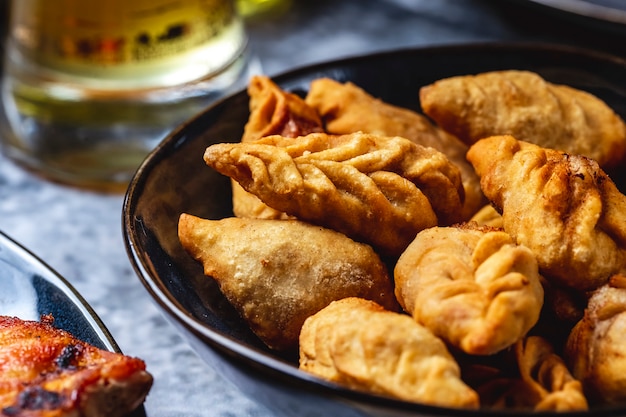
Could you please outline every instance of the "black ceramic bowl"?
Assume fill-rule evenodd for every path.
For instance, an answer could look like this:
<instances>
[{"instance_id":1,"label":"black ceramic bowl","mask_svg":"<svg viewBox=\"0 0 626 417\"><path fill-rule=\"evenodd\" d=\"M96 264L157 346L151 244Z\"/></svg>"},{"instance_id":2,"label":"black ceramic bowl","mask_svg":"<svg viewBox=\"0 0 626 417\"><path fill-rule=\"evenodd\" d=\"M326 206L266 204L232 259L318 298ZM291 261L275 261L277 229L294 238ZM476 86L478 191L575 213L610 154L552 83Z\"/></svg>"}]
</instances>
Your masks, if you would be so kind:
<instances>
[{"instance_id":1,"label":"black ceramic bowl","mask_svg":"<svg viewBox=\"0 0 626 417\"><path fill-rule=\"evenodd\" d=\"M231 380L256 401L265 405L277 416L459 416L502 415L502 412L457 410L414 404L357 392L318 379L297 369L297 361L266 349L223 297L213 280L204 276L200 265L190 258L180 246L177 236L178 217L183 212L210 219L232 216L230 181L206 166L202 158L205 148L212 143L239 141L249 114L247 93L242 91L216 104L177 129L152 152L138 170L129 187L123 207L123 225L128 254L141 281L167 315L204 359ZM626 116L626 62L617 58L568 48L545 45L519 45L481 44L402 50L326 63L295 70L272 78L283 88L290 91L305 93L311 80L323 76L355 83L373 95L393 104L419 110L418 92L420 87L445 77L495 70L516 69L535 71L550 81L561 83L592 92L603 99L622 116ZM626 414L626 407L619 410L594 410L595 415Z\"/></svg>"},{"instance_id":2,"label":"black ceramic bowl","mask_svg":"<svg viewBox=\"0 0 626 417\"><path fill-rule=\"evenodd\" d=\"M26 320L39 320L41 316L51 314L54 318L54 326L69 332L79 339L105 350L119 353L120 349L101 320L81 295L60 275L28 250L4 233L0 232L0 315L13 316ZM141 406L127 417L145 417L145 407Z\"/></svg>"}]
</instances>

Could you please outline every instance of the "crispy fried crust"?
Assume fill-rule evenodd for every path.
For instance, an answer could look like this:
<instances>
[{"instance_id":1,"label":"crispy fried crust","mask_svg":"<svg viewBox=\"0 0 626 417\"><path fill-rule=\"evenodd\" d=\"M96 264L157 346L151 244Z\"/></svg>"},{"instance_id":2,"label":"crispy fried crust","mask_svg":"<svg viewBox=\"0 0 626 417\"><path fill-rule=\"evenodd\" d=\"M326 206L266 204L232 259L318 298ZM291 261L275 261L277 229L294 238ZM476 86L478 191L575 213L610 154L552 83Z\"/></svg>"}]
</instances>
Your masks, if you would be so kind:
<instances>
[{"instance_id":1,"label":"crispy fried crust","mask_svg":"<svg viewBox=\"0 0 626 417\"><path fill-rule=\"evenodd\" d=\"M52 327L53 317L44 316L42 322L27 321L14 317L0 316L0 416L54 417L77 416L93 417L100 416L116 417L125 415L137 408L144 400L152 384L153 378L146 370L142 360L116 353L102 350L77 339L69 333Z\"/></svg>"},{"instance_id":2,"label":"crispy fried crust","mask_svg":"<svg viewBox=\"0 0 626 417\"><path fill-rule=\"evenodd\" d=\"M300 336L300 369L307 371L334 382L338 382L353 388L426 404L451 407L478 408L478 395L461 380L459 367L443 342L406 315L387 311L376 303L358 298L346 298L332 303L320 312L306 320Z\"/></svg>"},{"instance_id":3,"label":"crispy fried crust","mask_svg":"<svg viewBox=\"0 0 626 417\"><path fill-rule=\"evenodd\" d=\"M583 291L594 289L606 283L610 276L623 270L626 265L626 198L596 162L581 156L570 155L522 141L510 136L496 136L480 140L469 149L468 158L481 178L481 183L484 193L502 214L505 231L513 236L517 243L525 245L535 254L543 274L561 285Z\"/></svg>"},{"instance_id":4,"label":"crispy fried crust","mask_svg":"<svg viewBox=\"0 0 626 417\"><path fill-rule=\"evenodd\" d=\"M626 345L626 277L619 275L611 277L608 283L593 292L590 298L582 320L576 324L567 341L565 355L575 377L581 380L591 400L598 404L623 404L626 400L626 357L623 350Z\"/></svg>"},{"instance_id":5,"label":"crispy fried crust","mask_svg":"<svg viewBox=\"0 0 626 417\"><path fill-rule=\"evenodd\" d=\"M205 274L215 279L224 295L237 310L256 335L270 347L277 350L287 350L296 348L301 326L305 319L318 311L334 300L350 296L356 296L374 300L389 309L399 309L393 293L392 283L385 266L370 246L355 242L338 232L294 220L251 219L229 218L218 220L208 220L189 215L182 214L179 223L179 238L183 246L192 256L203 264Z\"/></svg>"},{"instance_id":6,"label":"crispy fried crust","mask_svg":"<svg viewBox=\"0 0 626 417\"><path fill-rule=\"evenodd\" d=\"M248 87L250 115L245 127L241 142L250 142L271 135L279 135L287 137L296 137L315 132L323 132L322 121L317 112L306 104L304 100L297 95L283 90L269 78L265 76L253 76L250 81ZM286 214L267 206L254 195L243 190L236 181L232 181L233 200L233 212L238 217L261 218L289 218Z\"/></svg>"},{"instance_id":7,"label":"crispy fried crust","mask_svg":"<svg viewBox=\"0 0 626 417\"><path fill-rule=\"evenodd\" d=\"M383 136L397 136L406 138L422 146L431 147L443 153L460 169L465 193L462 220L468 220L486 201L481 191L478 177L465 157L468 146L457 138L434 125L424 116L409 109L395 106L373 97L361 88L350 82L343 83L327 78L320 78L312 81L305 102L316 110L322 118L327 132L333 134L348 134L360 131Z\"/></svg>"},{"instance_id":8,"label":"crispy fried crust","mask_svg":"<svg viewBox=\"0 0 626 417\"><path fill-rule=\"evenodd\" d=\"M626 158L626 126L623 121L606 103L589 93L568 86L549 83L534 72L509 70L445 78L420 89L420 98L423 111L445 130L455 135L470 145L483 138L496 135L512 135L518 139L533 143L545 148L560 150L575 155L583 155L596 160L603 168L616 167Z\"/></svg>"},{"instance_id":9,"label":"crispy fried crust","mask_svg":"<svg viewBox=\"0 0 626 417\"><path fill-rule=\"evenodd\" d=\"M342 232L354 239L370 244L385 255L398 256L420 230L439 224L451 224L459 220L464 193L459 170L441 153L431 148L426 148L399 137L391 138L359 133L337 136L323 134L312 134L294 139L277 136L270 136L251 143L217 144L208 147L204 155L206 164L238 181L243 188L259 197L267 205L301 219Z\"/></svg>"},{"instance_id":10,"label":"crispy fried crust","mask_svg":"<svg viewBox=\"0 0 626 417\"><path fill-rule=\"evenodd\" d=\"M516 245L508 234L500 230L468 224L461 227L435 227L420 232L398 261L394 270L395 290L398 301L408 313L438 336L467 353L477 355L488 355L496 353L516 343L537 323L543 303L543 290L535 257L527 248Z\"/></svg>"}]
</instances>

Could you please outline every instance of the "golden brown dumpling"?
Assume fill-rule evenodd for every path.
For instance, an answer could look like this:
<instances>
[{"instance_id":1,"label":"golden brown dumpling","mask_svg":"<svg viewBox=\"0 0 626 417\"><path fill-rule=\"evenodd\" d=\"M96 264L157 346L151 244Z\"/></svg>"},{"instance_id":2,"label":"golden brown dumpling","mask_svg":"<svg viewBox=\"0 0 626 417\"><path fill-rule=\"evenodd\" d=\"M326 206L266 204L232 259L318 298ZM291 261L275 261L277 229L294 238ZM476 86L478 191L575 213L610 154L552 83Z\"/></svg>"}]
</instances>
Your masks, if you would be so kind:
<instances>
[{"instance_id":1,"label":"golden brown dumpling","mask_svg":"<svg viewBox=\"0 0 626 417\"><path fill-rule=\"evenodd\" d=\"M436 127L424 116L409 109L392 105L375 98L351 82L341 83L329 78L320 78L312 81L305 102L316 110L322 118L327 132L333 134L347 134L359 131L384 136L398 136L406 138L422 146L431 147L445 154L461 171L465 195L462 220L468 220L486 201L481 191L479 180L472 167L464 157L469 147L457 138Z\"/></svg>"},{"instance_id":2,"label":"golden brown dumpling","mask_svg":"<svg viewBox=\"0 0 626 417\"><path fill-rule=\"evenodd\" d=\"M588 403L583 391L582 384L572 376L562 358L556 354L552 345L547 339L537 336L530 336L517 342L512 350L512 354L498 364L499 368L491 368L488 373L483 371L484 380L479 384L470 384L479 393L482 406L487 409L504 410L530 410L548 412L587 411ZM469 369L465 368L464 373Z\"/></svg>"},{"instance_id":3,"label":"golden brown dumpling","mask_svg":"<svg viewBox=\"0 0 626 417\"><path fill-rule=\"evenodd\" d=\"M322 120L314 108L310 107L300 96L283 90L267 76L256 75L251 78L247 90L249 97L250 116L245 126L241 142L250 142L266 136L277 135L288 137L296 137L315 132L324 132Z\"/></svg>"},{"instance_id":4,"label":"golden brown dumpling","mask_svg":"<svg viewBox=\"0 0 626 417\"><path fill-rule=\"evenodd\" d=\"M535 256L526 248L515 244L510 236L501 230L468 224L456 227L435 227L420 232L399 259L394 270L396 296L401 305L415 320L428 328L436 335L467 353L477 355L490 355L509 347L522 338L537 323L543 303L543 292Z\"/></svg>"},{"instance_id":5,"label":"golden brown dumpling","mask_svg":"<svg viewBox=\"0 0 626 417\"><path fill-rule=\"evenodd\" d=\"M451 407L478 408L478 395L461 380L459 367L442 341L404 314L387 311L376 303L358 298L347 298L335 302L306 320L300 336L300 369L352 388L394 397L404 400L433 405Z\"/></svg>"},{"instance_id":6,"label":"golden brown dumpling","mask_svg":"<svg viewBox=\"0 0 626 417\"><path fill-rule=\"evenodd\" d=\"M589 93L568 86L549 83L534 72L510 70L488 72L475 75L456 76L440 80L421 89L420 98L423 111L441 127L470 145L483 138L496 135L511 135L517 138L543 147L564 151L571 154L586 156L595 160L604 168L617 166L626 157L626 126L621 118L603 101Z\"/></svg>"},{"instance_id":7,"label":"golden brown dumpling","mask_svg":"<svg viewBox=\"0 0 626 417\"><path fill-rule=\"evenodd\" d=\"M590 290L604 284L611 275L624 269L626 265L626 197L618 191L615 185L593 160L580 156L570 155L518 140L511 136L495 136L478 141L468 151L468 158L481 178L481 185L486 196L502 214L505 231L513 236L517 243L527 246L536 255L542 274L563 286L580 290Z\"/></svg>"},{"instance_id":8,"label":"golden brown dumpling","mask_svg":"<svg viewBox=\"0 0 626 417\"><path fill-rule=\"evenodd\" d=\"M624 350L626 343L626 277L618 275L613 277L607 284L594 291L590 298L582 320L574 327L566 344L566 359L571 368L574 375L583 382L584 388L591 401L601 404L626 404L626 357Z\"/></svg>"},{"instance_id":9,"label":"golden brown dumpling","mask_svg":"<svg viewBox=\"0 0 626 417\"><path fill-rule=\"evenodd\" d=\"M259 75L251 77L248 88L250 115L245 127L241 142L248 142L253 141L263 137L276 134L287 137L296 137L315 132L323 132L322 122L317 112L306 104L302 98L295 94L284 91L268 77ZM231 181L233 194L233 213L239 217L264 218L289 218L283 213L273 209L264 204L255 196L242 189L236 181Z\"/></svg>"},{"instance_id":10,"label":"golden brown dumpling","mask_svg":"<svg viewBox=\"0 0 626 417\"><path fill-rule=\"evenodd\" d=\"M337 136L323 134L312 134L294 139L277 136L270 136L251 143L218 144L208 147L204 156L206 163L218 171L236 180L248 191L256 195L269 206L298 218L342 232L356 240L371 244L384 255L399 255L420 230L439 224L450 224L459 220L463 199L463 189L459 170L441 153L431 148L426 148L399 137L390 138L360 133Z\"/></svg>"},{"instance_id":11,"label":"golden brown dumpling","mask_svg":"<svg viewBox=\"0 0 626 417\"><path fill-rule=\"evenodd\" d=\"M216 280L223 294L239 312L255 334L271 348L279 350L293 349L297 346L299 333L304 320L324 307L334 300L350 296L356 296L374 300L391 310L398 309L391 283L386 267L369 245L355 242L340 233L295 220L282 220L227 218L219 220L206 220L187 214L182 214L179 221L178 232L181 244L192 257L202 263L205 274Z\"/></svg>"}]
</instances>

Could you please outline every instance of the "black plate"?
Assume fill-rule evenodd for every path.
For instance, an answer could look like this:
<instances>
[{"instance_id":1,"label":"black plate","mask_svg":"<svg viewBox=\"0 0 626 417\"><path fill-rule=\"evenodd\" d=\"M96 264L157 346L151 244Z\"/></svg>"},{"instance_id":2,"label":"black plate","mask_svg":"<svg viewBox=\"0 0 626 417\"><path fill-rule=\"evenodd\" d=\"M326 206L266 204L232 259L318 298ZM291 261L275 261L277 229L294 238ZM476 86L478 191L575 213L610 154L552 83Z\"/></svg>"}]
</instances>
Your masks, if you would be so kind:
<instances>
[{"instance_id":1,"label":"black plate","mask_svg":"<svg viewBox=\"0 0 626 417\"><path fill-rule=\"evenodd\" d=\"M503 413L461 411L420 405L354 392L320 380L298 370L293 358L283 357L266 349L252 334L223 297L213 280L204 277L201 266L190 258L180 246L177 236L178 216L184 212L211 219L233 216L229 180L207 167L201 159L205 148L212 143L239 140L248 117L248 97L244 90L216 104L177 129L152 152L138 170L128 189L123 208L123 225L128 254L140 279L159 305L202 356L257 401L271 409L275 415L406 415L414 416L472 415L499 415ZM324 76L355 83L374 95L393 104L419 110L418 91L420 87L445 77L493 70L520 69L535 71L550 81L566 84L591 92L602 98L620 114L626 117L626 63L618 58L569 48L545 45L524 45L479 44L402 50L320 64L295 70L272 78L284 89L304 93L312 79ZM596 410L599 416L612 410Z\"/></svg>"},{"instance_id":2,"label":"black plate","mask_svg":"<svg viewBox=\"0 0 626 417\"><path fill-rule=\"evenodd\" d=\"M76 337L101 349L119 353L120 349L100 319L80 294L62 277L33 254L4 233L0 232L0 315L13 316L26 320L39 320L42 315L52 314L54 318L54 326L67 331ZM142 406L130 415L136 417L146 416Z\"/></svg>"},{"instance_id":3,"label":"black plate","mask_svg":"<svg viewBox=\"0 0 626 417\"><path fill-rule=\"evenodd\" d=\"M519 3L525 4L552 15L585 25L590 28L595 28L605 32L622 35L626 35L626 2L623 0L513 0ZM619 40L612 39L613 42L619 42Z\"/></svg>"}]
</instances>

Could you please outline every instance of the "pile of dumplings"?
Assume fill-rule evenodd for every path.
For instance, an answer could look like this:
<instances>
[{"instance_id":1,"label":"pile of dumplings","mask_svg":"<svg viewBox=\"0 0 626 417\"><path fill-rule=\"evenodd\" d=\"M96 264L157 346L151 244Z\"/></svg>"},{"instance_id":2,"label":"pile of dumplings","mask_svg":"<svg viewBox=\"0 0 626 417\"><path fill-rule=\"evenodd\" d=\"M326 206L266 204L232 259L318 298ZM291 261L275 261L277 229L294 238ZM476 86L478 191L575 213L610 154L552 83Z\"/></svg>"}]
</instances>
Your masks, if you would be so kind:
<instances>
[{"instance_id":1,"label":"pile of dumplings","mask_svg":"<svg viewBox=\"0 0 626 417\"><path fill-rule=\"evenodd\" d=\"M231 178L234 216L214 221L181 212L178 227L179 240L189 255L196 259L257 336L272 350L299 354L299 369L354 389L413 402L451 408L574 411L626 403L626 213L626 198L607 174L626 159L626 125L605 102L587 92L548 82L532 71L505 70L442 79L419 89L422 113L388 104L353 84L325 78L314 79L305 98L283 90L266 76L253 76L248 87L250 115L240 142L211 144L203 155L206 165Z\"/></svg>"}]
</instances>

